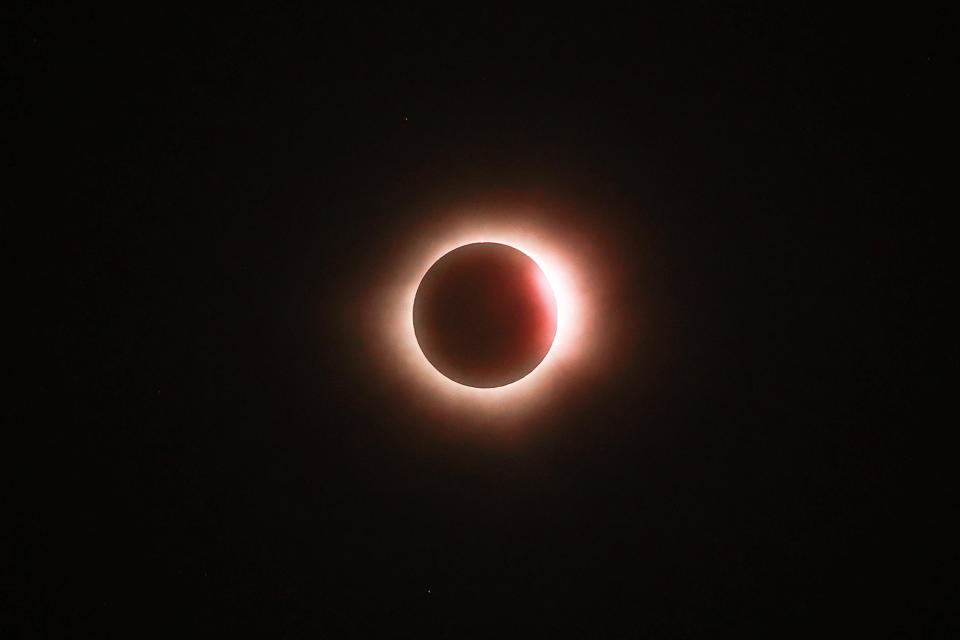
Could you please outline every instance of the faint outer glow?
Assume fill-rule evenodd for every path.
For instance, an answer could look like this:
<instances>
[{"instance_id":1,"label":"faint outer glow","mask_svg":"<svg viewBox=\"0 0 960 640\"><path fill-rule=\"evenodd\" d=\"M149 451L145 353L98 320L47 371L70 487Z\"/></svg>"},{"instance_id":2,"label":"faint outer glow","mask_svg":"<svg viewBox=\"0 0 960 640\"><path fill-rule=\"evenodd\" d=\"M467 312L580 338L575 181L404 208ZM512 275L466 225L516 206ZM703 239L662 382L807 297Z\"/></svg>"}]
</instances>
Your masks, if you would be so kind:
<instances>
[{"instance_id":1,"label":"faint outer glow","mask_svg":"<svg viewBox=\"0 0 960 640\"><path fill-rule=\"evenodd\" d=\"M586 312L589 302L586 284L575 268L570 250L547 227L531 224L527 218L511 223L491 216L446 226L417 236L409 253L397 259L380 301L385 303L380 347L399 383L410 385L408 401L440 409L455 409L467 419L485 419L529 410L549 401L550 394L572 366L584 360L591 350L590 316ZM457 247L476 242L497 242L516 248L530 257L540 266L555 294L557 306L557 331L552 347L540 365L525 377L508 385L492 388L474 388L452 381L437 370L425 357L416 339L413 324L413 304L416 292L425 273L439 258Z\"/></svg>"}]
</instances>

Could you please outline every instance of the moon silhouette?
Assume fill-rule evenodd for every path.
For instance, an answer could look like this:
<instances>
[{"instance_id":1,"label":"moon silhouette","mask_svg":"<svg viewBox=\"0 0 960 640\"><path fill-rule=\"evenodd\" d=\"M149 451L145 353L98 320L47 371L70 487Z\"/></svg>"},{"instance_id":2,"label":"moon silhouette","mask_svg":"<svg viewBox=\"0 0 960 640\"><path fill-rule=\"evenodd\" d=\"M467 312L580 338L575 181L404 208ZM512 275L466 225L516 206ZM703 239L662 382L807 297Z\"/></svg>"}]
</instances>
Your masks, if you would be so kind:
<instances>
[{"instance_id":1,"label":"moon silhouette","mask_svg":"<svg viewBox=\"0 0 960 640\"><path fill-rule=\"evenodd\" d=\"M432 265L420 282L413 305L413 321L416 338L425 357L438 371L451 380L470 387L489 388L505 386L523 378L541 363L552 346L557 331L557 306L555 294L542 269L526 254L508 245L490 242L481 242L461 246L445 254Z\"/></svg>"}]
</instances>

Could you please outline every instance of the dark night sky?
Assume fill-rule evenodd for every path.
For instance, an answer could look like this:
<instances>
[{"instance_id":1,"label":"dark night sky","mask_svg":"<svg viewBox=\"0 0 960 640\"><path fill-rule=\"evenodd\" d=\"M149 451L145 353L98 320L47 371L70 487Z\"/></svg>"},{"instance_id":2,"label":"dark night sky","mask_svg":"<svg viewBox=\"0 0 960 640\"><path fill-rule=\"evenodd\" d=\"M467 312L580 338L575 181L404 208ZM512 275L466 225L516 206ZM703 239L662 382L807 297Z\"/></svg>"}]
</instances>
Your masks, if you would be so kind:
<instances>
[{"instance_id":1,"label":"dark night sky","mask_svg":"<svg viewBox=\"0 0 960 640\"><path fill-rule=\"evenodd\" d=\"M26 412L7 411L28 437L8 451L1 616L3 637L167 635L172 632L260 631L281 637L550 637L711 637L732 633L921 636L947 622L941 551L947 514L918 498L946 478L922 459L921 407L932 394L928 334L939 311L934 191L946 85L957 64L946 48L948 17L915 9L865 14L745 3L640 12L458 8L439 13L389 7L184 13L164 8L60 11L44 4L5 9L3 66L7 205L23 228L5 235L32 355L24 373ZM371 296L386 253L409 242L423 203L473 201L492 193L543 194L597 211L596 234L616 241L617 287L605 321L631 332L616 367L603 370L512 446L456 437L457 419L436 426L378 376L343 308Z\"/></svg>"}]
</instances>

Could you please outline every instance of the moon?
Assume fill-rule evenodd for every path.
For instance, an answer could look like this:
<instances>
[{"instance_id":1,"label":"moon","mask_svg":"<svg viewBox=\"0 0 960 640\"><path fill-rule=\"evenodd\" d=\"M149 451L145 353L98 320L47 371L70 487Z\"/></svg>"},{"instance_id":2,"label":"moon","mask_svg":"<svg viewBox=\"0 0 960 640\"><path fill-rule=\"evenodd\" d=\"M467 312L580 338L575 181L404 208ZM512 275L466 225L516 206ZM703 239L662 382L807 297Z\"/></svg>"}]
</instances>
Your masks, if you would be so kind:
<instances>
[{"instance_id":1,"label":"moon","mask_svg":"<svg viewBox=\"0 0 960 640\"><path fill-rule=\"evenodd\" d=\"M521 379L537 368L550 350L557 332L557 304L554 292L542 269L531 257L513 247L495 242L478 242L457 247L437 260L426 273L418 286L413 305L413 324L417 341L425 357L444 376L462 385L479 388L504 387Z\"/></svg>"}]
</instances>

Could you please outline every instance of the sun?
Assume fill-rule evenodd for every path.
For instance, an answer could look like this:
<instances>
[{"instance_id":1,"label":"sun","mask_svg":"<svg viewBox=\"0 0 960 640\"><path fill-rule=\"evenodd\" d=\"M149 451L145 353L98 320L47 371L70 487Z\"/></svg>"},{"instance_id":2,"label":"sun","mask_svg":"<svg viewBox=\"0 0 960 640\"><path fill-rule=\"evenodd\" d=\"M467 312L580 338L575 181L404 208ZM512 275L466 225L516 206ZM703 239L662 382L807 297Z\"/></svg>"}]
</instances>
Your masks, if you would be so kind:
<instances>
[{"instance_id":1,"label":"sun","mask_svg":"<svg viewBox=\"0 0 960 640\"><path fill-rule=\"evenodd\" d=\"M540 364L551 348L556 335L556 297L542 269L527 255L513 247L501 243L483 242L463 245L452 250L432 265L418 287L414 304L413 321L418 342L426 358L447 377L461 384L476 387L499 387L514 383L527 375Z\"/></svg>"},{"instance_id":2,"label":"sun","mask_svg":"<svg viewBox=\"0 0 960 640\"><path fill-rule=\"evenodd\" d=\"M528 411L549 400L551 392L568 372L584 359L591 346L588 317L585 312L589 296L584 282L575 266L573 250L550 225L541 225L525 216L518 220L505 216L457 216L456 222L435 225L428 233L418 234L407 251L391 265L389 284L383 289L381 300L386 304L379 344L385 363L399 384L404 385L410 401L438 408L461 410L474 418L500 416ZM413 304L419 284L432 265L445 254L461 246L478 242L493 242L511 246L527 255L540 267L554 292L557 308L557 327L553 344L542 362L529 374L513 383L498 387L480 388L462 385L444 376L425 357L416 338L413 323Z\"/></svg>"}]
</instances>

